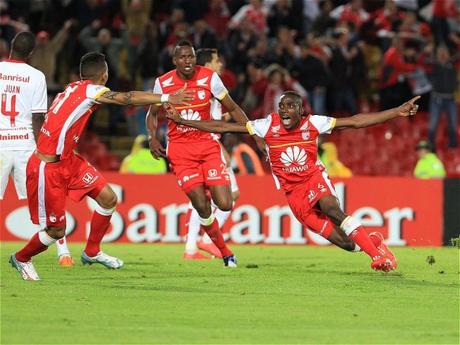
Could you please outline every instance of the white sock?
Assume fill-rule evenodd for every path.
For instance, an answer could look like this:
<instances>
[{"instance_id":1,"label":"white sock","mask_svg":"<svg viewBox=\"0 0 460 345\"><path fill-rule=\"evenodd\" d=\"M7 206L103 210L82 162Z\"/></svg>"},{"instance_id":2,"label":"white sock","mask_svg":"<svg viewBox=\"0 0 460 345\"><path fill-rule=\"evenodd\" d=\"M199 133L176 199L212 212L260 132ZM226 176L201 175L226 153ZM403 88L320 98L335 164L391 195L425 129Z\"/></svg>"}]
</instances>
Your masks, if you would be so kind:
<instances>
[{"instance_id":1,"label":"white sock","mask_svg":"<svg viewBox=\"0 0 460 345\"><path fill-rule=\"evenodd\" d=\"M194 254L198 251L197 244L196 244L198 240L200 229L200 218L198 213L193 207L192 209L190 219L188 225L188 230L187 237L185 247L185 252L188 254Z\"/></svg>"},{"instance_id":2,"label":"white sock","mask_svg":"<svg viewBox=\"0 0 460 345\"><path fill-rule=\"evenodd\" d=\"M223 211L217 208L215 212L215 216L218 222L219 226L219 228L222 228L229 217L231 213L231 209L230 211Z\"/></svg>"},{"instance_id":3,"label":"white sock","mask_svg":"<svg viewBox=\"0 0 460 345\"><path fill-rule=\"evenodd\" d=\"M354 252L360 252L361 250L360 246L358 246L355 242L355 248L351 251Z\"/></svg>"},{"instance_id":4,"label":"white sock","mask_svg":"<svg viewBox=\"0 0 460 345\"><path fill-rule=\"evenodd\" d=\"M56 240L57 253L58 257L62 256L63 255L69 255L70 257L70 251L67 245L66 238L67 237L63 237L63 238L57 241Z\"/></svg>"},{"instance_id":5,"label":"white sock","mask_svg":"<svg viewBox=\"0 0 460 345\"><path fill-rule=\"evenodd\" d=\"M40 242L44 245L48 247L55 243L56 241L57 240L48 235L46 231L44 230L42 230L38 232L38 237Z\"/></svg>"}]
</instances>

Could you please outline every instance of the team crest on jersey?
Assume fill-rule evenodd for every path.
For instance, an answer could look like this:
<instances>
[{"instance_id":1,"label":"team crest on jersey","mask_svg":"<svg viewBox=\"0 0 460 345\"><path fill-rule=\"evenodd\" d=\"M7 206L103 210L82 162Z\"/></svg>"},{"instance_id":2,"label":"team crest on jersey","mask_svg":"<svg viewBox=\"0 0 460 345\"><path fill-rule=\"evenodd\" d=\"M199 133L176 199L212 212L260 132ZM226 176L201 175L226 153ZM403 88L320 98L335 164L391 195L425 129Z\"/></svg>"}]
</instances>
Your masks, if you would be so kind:
<instances>
[{"instance_id":1,"label":"team crest on jersey","mask_svg":"<svg viewBox=\"0 0 460 345\"><path fill-rule=\"evenodd\" d=\"M310 132L308 131L302 131L302 139L307 140L310 138Z\"/></svg>"},{"instance_id":2,"label":"team crest on jersey","mask_svg":"<svg viewBox=\"0 0 460 345\"><path fill-rule=\"evenodd\" d=\"M197 95L200 100L204 100L206 96L206 94L204 90L201 90L197 92Z\"/></svg>"},{"instance_id":3,"label":"team crest on jersey","mask_svg":"<svg viewBox=\"0 0 460 345\"><path fill-rule=\"evenodd\" d=\"M272 126L271 130L272 132L273 133L278 133L280 129L280 125L276 125L278 126Z\"/></svg>"}]
</instances>

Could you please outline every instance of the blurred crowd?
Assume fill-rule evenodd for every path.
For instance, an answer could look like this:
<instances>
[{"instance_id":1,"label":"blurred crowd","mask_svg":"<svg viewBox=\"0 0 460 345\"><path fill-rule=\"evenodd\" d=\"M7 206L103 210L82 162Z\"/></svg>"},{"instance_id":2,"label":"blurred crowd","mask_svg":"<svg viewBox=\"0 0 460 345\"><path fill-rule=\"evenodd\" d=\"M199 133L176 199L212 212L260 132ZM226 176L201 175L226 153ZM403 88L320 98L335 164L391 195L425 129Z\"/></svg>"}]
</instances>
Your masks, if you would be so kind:
<instances>
[{"instance_id":1,"label":"blurred crowd","mask_svg":"<svg viewBox=\"0 0 460 345\"><path fill-rule=\"evenodd\" d=\"M78 59L87 51L94 50L104 53L108 61L110 77L107 85L114 90L142 89L151 91L155 77L172 69L171 50L178 39L187 38L198 48L217 48L225 67L221 77L234 99L246 112L250 118L258 118L276 109L277 100L284 90L293 89L301 94L308 109L315 113L338 116L396 106L414 95L424 95L421 106L430 112L429 139L434 148L436 131L441 112L447 112L449 121L449 147L457 147L457 111L460 38L460 0L208 0L18 0L10 1L0 0L0 58L7 57L9 43L16 32L27 29L37 34L38 45L30 63L45 73L51 96L63 88L65 84L78 78ZM107 133L117 133L118 123L125 122L131 136L145 133L145 109L122 109L111 107Z\"/></svg>"}]
</instances>

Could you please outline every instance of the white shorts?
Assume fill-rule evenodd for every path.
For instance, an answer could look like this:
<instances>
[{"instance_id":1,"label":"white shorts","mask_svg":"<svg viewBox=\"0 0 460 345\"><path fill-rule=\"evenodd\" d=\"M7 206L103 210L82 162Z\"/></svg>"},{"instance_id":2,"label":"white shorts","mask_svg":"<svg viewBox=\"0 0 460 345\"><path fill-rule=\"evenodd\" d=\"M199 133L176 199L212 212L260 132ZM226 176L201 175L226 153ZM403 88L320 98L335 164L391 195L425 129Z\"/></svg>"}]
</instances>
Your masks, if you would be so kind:
<instances>
[{"instance_id":1,"label":"white shorts","mask_svg":"<svg viewBox=\"0 0 460 345\"><path fill-rule=\"evenodd\" d=\"M2 200L8 183L9 176L11 175L13 179L18 198L19 199L27 199L26 186L26 170L27 162L34 150L6 150L4 151L0 150L0 200Z\"/></svg>"}]
</instances>

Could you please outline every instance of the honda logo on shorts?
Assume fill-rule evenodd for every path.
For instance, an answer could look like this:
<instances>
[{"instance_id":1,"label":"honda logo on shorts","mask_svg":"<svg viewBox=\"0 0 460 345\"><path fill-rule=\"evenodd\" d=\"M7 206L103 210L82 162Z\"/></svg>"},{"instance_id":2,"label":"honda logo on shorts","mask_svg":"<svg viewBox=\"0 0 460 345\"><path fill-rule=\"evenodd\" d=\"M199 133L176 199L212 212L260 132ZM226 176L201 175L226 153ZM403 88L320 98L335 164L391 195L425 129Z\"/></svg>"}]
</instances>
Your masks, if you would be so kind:
<instances>
[{"instance_id":1,"label":"honda logo on shorts","mask_svg":"<svg viewBox=\"0 0 460 345\"><path fill-rule=\"evenodd\" d=\"M208 176L211 177L216 177L217 175L218 174L216 169L212 169L208 170Z\"/></svg>"}]
</instances>

